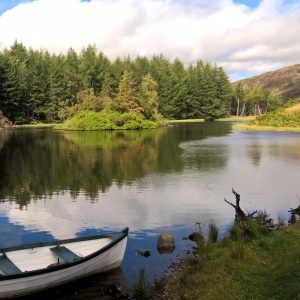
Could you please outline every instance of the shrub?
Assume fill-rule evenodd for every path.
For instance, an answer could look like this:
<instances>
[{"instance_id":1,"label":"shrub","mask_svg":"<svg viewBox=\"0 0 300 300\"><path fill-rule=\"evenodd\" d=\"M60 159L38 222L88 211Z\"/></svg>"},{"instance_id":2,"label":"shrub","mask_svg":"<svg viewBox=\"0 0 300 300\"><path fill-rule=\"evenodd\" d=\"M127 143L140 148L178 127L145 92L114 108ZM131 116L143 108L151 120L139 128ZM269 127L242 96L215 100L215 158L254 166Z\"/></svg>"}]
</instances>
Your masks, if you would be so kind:
<instances>
[{"instance_id":1,"label":"shrub","mask_svg":"<svg viewBox=\"0 0 300 300\"><path fill-rule=\"evenodd\" d=\"M246 221L239 223L234 224L230 230L230 238L237 241L240 240L250 240L259 238L265 235L269 232L264 225L260 220L260 218L256 218L258 219L247 219Z\"/></svg>"},{"instance_id":2,"label":"shrub","mask_svg":"<svg viewBox=\"0 0 300 300\"><path fill-rule=\"evenodd\" d=\"M209 243L213 243L217 241L218 239L218 229L215 223L211 222L209 225L208 230L208 241Z\"/></svg>"},{"instance_id":3,"label":"shrub","mask_svg":"<svg viewBox=\"0 0 300 300\"><path fill-rule=\"evenodd\" d=\"M156 128L160 127L162 123L148 120L140 113L130 112L123 113L113 112L102 110L101 112L85 111L82 112L65 121L62 125L58 126L57 129L74 130L101 130L124 129L143 129Z\"/></svg>"},{"instance_id":4,"label":"shrub","mask_svg":"<svg viewBox=\"0 0 300 300\"><path fill-rule=\"evenodd\" d=\"M277 110L266 114L260 117L257 117L257 119L249 123L251 124L264 126L283 127L300 127L300 112L289 113L287 112L282 108L281 108Z\"/></svg>"}]
</instances>

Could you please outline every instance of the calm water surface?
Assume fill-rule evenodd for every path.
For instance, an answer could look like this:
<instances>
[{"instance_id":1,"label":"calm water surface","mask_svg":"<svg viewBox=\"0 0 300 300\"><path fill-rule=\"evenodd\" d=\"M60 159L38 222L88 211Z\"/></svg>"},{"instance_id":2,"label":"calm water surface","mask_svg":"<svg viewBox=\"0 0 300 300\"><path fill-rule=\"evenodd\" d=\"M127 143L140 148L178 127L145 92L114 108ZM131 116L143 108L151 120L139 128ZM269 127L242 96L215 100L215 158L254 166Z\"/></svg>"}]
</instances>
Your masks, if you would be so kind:
<instances>
[{"instance_id":1,"label":"calm water surface","mask_svg":"<svg viewBox=\"0 0 300 300\"><path fill-rule=\"evenodd\" d=\"M136 280L143 267L148 281L162 275L175 258L191 247L191 242L181 239L195 230L195 222L200 222L205 225L214 220L223 235L233 220L234 212L222 199L235 200L230 190L233 186L241 195L241 206L247 211L258 209L266 209L275 220L279 215L287 220L289 208L298 206L300 201L300 134L290 133L276 133L234 132L230 123L216 123L182 124L157 130L116 132L65 132L46 130L28 130L0 131L0 248L18 245L25 242L44 241L88 235L94 233L130 227L129 242L122 269L124 279L129 285ZM160 232L168 232L176 237L176 250L170 255L159 255L156 249L156 239ZM152 254L148 259L135 254L137 247L152 250Z\"/></svg>"}]
</instances>

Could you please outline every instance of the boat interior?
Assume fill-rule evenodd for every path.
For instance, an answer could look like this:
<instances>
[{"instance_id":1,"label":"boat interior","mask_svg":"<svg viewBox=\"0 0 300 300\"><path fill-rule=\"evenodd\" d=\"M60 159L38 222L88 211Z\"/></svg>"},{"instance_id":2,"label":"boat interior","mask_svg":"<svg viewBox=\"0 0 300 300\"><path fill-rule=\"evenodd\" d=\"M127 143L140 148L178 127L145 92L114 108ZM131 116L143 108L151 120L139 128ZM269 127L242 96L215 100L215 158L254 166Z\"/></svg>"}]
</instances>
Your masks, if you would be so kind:
<instances>
[{"instance_id":1,"label":"boat interior","mask_svg":"<svg viewBox=\"0 0 300 300\"><path fill-rule=\"evenodd\" d=\"M26 272L48 268L54 268L62 264L69 264L79 260L99 250L112 242L112 238L108 237L104 237L106 238L77 241L68 243L58 243L55 245L42 246L30 248L8 251L3 251L1 256L0 254L0 276L6 276L18 274Z\"/></svg>"}]
</instances>

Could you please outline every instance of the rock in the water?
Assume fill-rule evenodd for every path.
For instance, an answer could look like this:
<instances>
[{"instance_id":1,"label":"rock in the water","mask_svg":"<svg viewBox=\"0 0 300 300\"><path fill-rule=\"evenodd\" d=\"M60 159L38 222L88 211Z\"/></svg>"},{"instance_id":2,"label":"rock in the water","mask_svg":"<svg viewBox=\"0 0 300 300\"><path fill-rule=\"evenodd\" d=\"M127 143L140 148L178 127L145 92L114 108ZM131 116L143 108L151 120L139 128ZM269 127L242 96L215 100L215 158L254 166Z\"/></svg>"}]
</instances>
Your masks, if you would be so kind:
<instances>
[{"instance_id":1,"label":"rock in the water","mask_svg":"<svg viewBox=\"0 0 300 300\"><path fill-rule=\"evenodd\" d=\"M152 253L148 250L142 249L136 249L136 252L141 255L145 257L149 257L151 254Z\"/></svg>"},{"instance_id":2,"label":"rock in the water","mask_svg":"<svg viewBox=\"0 0 300 300\"><path fill-rule=\"evenodd\" d=\"M201 234L196 232L194 232L188 236L188 239L192 241L202 240L201 239L203 238Z\"/></svg>"},{"instance_id":3,"label":"rock in the water","mask_svg":"<svg viewBox=\"0 0 300 300\"><path fill-rule=\"evenodd\" d=\"M175 241L173 237L169 234L163 233L159 235L157 242L157 247L158 251L160 254L167 253L171 253L174 251L175 247Z\"/></svg>"}]
</instances>

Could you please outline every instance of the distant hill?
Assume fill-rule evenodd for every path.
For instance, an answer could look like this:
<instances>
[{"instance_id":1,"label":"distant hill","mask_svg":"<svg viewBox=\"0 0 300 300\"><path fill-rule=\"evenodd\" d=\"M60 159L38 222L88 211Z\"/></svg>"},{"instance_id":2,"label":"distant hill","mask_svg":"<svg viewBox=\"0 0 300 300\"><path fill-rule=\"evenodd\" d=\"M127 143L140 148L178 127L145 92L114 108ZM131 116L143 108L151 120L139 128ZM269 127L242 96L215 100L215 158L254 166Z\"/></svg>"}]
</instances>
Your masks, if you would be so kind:
<instances>
[{"instance_id":1,"label":"distant hill","mask_svg":"<svg viewBox=\"0 0 300 300\"><path fill-rule=\"evenodd\" d=\"M286 101L291 98L300 97L300 64L295 64L297 65L292 65L275 71L269 72L242 80L239 81L250 87L258 84L262 85L272 90L277 90L281 94L284 101Z\"/></svg>"}]
</instances>

